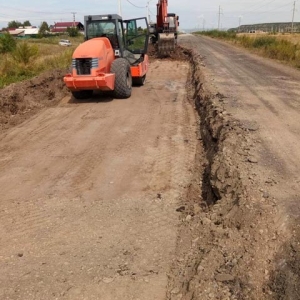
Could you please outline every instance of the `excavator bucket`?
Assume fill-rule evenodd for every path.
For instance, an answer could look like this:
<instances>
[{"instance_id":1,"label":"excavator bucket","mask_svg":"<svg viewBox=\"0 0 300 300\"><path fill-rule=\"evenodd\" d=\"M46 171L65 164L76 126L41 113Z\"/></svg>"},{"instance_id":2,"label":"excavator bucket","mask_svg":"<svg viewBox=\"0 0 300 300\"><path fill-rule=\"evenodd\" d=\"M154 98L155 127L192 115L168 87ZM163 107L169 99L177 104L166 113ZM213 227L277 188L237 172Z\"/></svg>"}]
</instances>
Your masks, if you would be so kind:
<instances>
[{"instance_id":1,"label":"excavator bucket","mask_svg":"<svg viewBox=\"0 0 300 300\"><path fill-rule=\"evenodd\" d=\"M158 37L158 51L159 55L168 55L175 50L175 34L173 33L160 33Z\"/></svg>"}]
</instances>

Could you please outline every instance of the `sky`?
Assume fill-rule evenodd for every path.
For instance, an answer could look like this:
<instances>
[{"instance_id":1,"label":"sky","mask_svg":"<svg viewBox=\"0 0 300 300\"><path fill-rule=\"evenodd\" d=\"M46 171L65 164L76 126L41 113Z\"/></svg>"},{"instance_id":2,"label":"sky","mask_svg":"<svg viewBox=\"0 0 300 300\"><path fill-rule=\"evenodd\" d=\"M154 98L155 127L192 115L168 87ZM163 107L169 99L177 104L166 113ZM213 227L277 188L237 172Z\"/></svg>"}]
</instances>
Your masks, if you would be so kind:
<instances>
[{"instance_id":1,"label":"sky","mask_svg":"<svg viewBox=\"0 0 300 300\"><path fill-rule=\"evenodd\" d=\"M300 22L300 0L242 0L238 1L230 0L169 0L168 8L168 12L179 14L180 29L184 30L191 29L210 29L215 28L226 29L248 24L275 22L292 22L293 16L293 6L295 2L295 7L294 22ZM149 11L150 21L156 21L156 4L158 0L89 0L55 1L49 0L44 2L33 0L27 0L22 3L20 0L0 0L0 29L7 26L8 22L14 20L22 22L29 20L32 25L39 26L44 21L53 26L55 22L66 21L73 21L73 16L78 21L83 23L84 15L119 13L119 1L121 2L121 10L123 18L127 19L139 17L146 17Z\"/></svg>"}]
</instances>

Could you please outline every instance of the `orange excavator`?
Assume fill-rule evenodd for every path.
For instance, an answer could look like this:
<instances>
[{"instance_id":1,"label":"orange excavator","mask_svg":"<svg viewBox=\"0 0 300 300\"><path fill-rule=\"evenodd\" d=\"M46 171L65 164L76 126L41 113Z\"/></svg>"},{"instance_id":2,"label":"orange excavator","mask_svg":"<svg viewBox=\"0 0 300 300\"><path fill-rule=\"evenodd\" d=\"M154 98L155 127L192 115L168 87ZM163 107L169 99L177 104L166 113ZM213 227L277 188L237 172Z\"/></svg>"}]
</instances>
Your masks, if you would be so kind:
<instances>
[{"instance_id":1,"label":"orange excavator","mask_svg":"<svg viewBox=\"0 0 300 300\"><path fill-rule=\"evenodd\" d=\"M151 39L152 43L158 43L158 51L160 55L168 55L175 50L176 45L177 41L179 22L179 17L174 13L168 13L168 0L159 0L157 4L157 14L156 23L150 25L150 29Z\"/></svg>"},{"instance_id":2,"label":"orange excavator","mask_svg":"<svg viewBox=\"0 0 300 300\"><path fill-rule=\"evenodd\" d=\"M145 81L146 76L149 66L149 61L147 53L149 36L148 29L148 24L146 18L140 18L128 20L123 20L121 16L114 14L109 15L89 15L84 17L85 29L85 41L76 48L72 56L72 71L64 76L64 82L75 98L80 99L90 98L95 90L108 91L112 91L114 98L127 98L131 96L132 89L132 85L143 85Z\"/></svg>"}]
</instances>

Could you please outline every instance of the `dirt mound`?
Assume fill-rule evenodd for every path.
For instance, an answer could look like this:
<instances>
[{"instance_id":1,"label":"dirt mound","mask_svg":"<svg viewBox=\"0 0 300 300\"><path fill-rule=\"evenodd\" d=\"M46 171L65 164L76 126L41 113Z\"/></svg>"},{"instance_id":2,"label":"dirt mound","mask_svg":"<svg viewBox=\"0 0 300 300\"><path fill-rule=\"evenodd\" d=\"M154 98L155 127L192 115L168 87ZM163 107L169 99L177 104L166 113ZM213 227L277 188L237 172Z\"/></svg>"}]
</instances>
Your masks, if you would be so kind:
<instances>
[{"instance_id":1,"label":"dirt mound","mask_svg":"<svg viewBox=\"0 0 300 300\"><path fill-rule=\"evenodd\" d=\"M170 55L166 56L160 56L158 53L157 45L150 44L149 46L148 53L150 60L150 61L156 59L164 59L174 61L187 61L189 58L189 51L182 47L178 45L176 47L174 52L170 53Z\"/></svg>"},{"instance_id":2,"label":"dirt mound","mask_svg":"<svg viewBox=\"0 0 300 300\"><path fill-rule=\"evenodd\" d=\"M64 84L63 77L66 71L62 70L57 70L53 71L49 71L31 79L17 83L12 84L5 88L0 90L0 129L1 131L22 122L43 108L55 105L65 96L69 93Z\"/></svg>"}]
</instances>

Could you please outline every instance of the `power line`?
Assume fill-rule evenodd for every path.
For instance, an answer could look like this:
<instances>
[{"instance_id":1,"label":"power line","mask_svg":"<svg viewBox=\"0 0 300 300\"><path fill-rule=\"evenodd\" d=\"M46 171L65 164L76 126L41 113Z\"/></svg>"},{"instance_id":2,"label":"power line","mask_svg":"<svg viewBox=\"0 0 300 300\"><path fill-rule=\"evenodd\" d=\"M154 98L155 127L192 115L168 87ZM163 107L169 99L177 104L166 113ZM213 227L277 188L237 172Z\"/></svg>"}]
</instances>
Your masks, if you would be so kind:
<instances>
[{"instance_id":1,"label":"power line","mask_svg":"<svg viewBox=\"0 0 300 300\"><path fill-rule=\"evenodd\" d=\"M291 5L291 1L290 3L277 7L274 8L267 11L257 13L257 15L266 13L279 9L284 7L289 6Z\"/></svg>"},{"instance_id":2,"label":"power line","mask_svg":"<svg viewBox=\"0 0 300 300\"><path fill-rule=\"evenodd\" d=\"M274 2L275 1L277 0L272 0L267 3L261 6L260 6L249 12L244 13L246 14L251 13L258 10L259 9L268 5Z\"/></svg>"},{"instance_id":3,"label":"power line","mask_svg":"<svg viewBox=\"0 0 300 300\"><path fill-rule=\"evenodd\" d=\"M20 11L24 12L28 12L40 14L65 14L68 12L53 12L39 11L24 9L16 8L0 5L0 7L8 9Z\"/></svg>"},{"instance_id":4,"label":"power line","mask_svg":"<svg viewBox=\"0 0 300 300\"><path fill-rule=\"evenodd\" d=\"M149 8L150 15L151 14L154 16L156 16L155 12L154 14Z\"/></svg>"},{"instance_id":5,"label":"power line","mask_svg":"<svg viewBox=\"0 0 300 300\"><path fill-rule=\"evenodd\" d=\"M128 0L125 0L133 6L137 8L142 8L143 9L147 7L145 6L143 6L143 7L135 5L135 4Z\"/></svg>"},{"instance_id":6,"label":"power line","mask_svg":"<svg viewBox=\"0 0 300 300\"><path fill-rule=\"evenodd\" d=\"M261 1L260 1L253 5L248 8L248 9L252 9L253 8L259 4L263 4L261 3L268 0L263 0Z\"/></svg>"}]
</instances>

